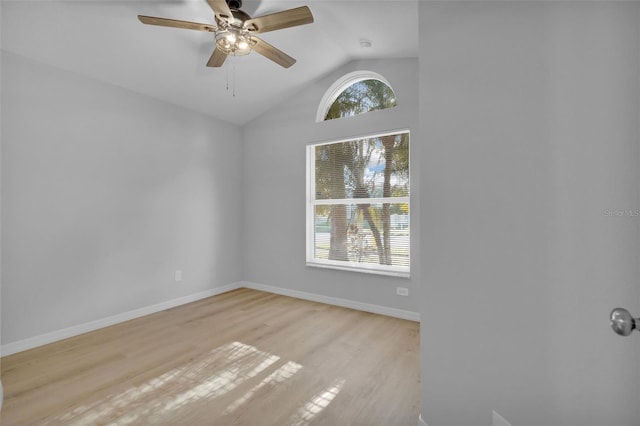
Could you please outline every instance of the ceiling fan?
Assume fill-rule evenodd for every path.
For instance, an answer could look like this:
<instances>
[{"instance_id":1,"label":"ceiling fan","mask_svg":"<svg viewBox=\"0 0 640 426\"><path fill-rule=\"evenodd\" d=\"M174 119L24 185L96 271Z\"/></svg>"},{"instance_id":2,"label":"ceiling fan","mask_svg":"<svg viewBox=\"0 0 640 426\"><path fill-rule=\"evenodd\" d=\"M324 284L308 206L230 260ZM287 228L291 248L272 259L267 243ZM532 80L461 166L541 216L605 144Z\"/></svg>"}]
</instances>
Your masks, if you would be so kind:
<instances>
[{"instance_id":1,"label":"ceiling fan","mask_svg":"<svg viewBox=\"0 0 640 426\"><path fill-rule=\"evenodd\" d=\"M313 17L308 7L304 6L253 18L240 9L242 5L242 0L206 0L215 14L216 25L148 16L138 15L139 20L145 24L194 30L214 33L216 46L207 64L208 67L221 67L229 55L237 56L249 54L253 50L285 68L292 66L296 60L255 35L286 28L312 23Z\"/></svg>"}]
</instances>

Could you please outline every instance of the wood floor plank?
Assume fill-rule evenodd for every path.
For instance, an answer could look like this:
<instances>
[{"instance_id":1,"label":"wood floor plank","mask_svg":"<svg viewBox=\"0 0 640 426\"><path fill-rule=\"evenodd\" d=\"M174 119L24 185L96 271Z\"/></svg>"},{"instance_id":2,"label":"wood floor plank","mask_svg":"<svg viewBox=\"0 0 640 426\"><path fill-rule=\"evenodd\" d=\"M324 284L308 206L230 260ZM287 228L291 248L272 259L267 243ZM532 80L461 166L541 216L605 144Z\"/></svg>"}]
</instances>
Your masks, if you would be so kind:
<instances>
[{"instance_id":1,"label":"wood floor plank","mask_svg":"<svg viewBox=\"0 0 640 426\"><path fill-rule=\"evenodd\" d=\"M240 289L2 358L1 368L6 400L1 414L2 425L88 425L92 424L263 426L347 425L416 426L419 410L420 395L419 374L419 325L414 322L246 289Z\"/></svg>"}]
</instances>

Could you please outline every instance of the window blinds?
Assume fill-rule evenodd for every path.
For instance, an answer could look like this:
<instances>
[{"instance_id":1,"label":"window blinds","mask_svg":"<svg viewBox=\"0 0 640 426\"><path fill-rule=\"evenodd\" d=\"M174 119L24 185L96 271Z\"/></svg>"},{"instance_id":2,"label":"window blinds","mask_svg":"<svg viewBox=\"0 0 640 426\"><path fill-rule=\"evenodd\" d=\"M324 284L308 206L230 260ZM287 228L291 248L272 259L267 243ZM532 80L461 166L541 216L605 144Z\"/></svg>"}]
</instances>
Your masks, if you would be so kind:
<instances>
[{"instance_id":1,"label":"window blinds","mask_svg":"<svg viewBox=\"0 0 640 426\"><path fill-rule=\"evenodd\" d=\"M308 147L310 151L308 169L310 193L308 211L308 262L345 268L363 269L371 272L380 271L408 275L410 263L409 197L410 193L409 164L409 132L397 132L343 141L319 144Z\"/></svg>"}]
</instances>

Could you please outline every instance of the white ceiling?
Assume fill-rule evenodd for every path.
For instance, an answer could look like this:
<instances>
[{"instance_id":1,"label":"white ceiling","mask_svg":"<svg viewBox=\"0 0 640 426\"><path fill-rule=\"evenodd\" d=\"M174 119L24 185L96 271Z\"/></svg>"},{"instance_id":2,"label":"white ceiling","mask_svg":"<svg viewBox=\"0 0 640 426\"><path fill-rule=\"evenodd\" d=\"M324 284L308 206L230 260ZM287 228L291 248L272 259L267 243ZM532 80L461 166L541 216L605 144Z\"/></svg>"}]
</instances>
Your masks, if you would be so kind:
<instances>
[{"instance_id":1,"label":"white ceiling","mask_svg":"<svg viewBox=\"0 0 640 426\"><path fill-rule=\"evenodd\" d=\"M230 58L222 68L209 68L205 66L214 47L213 34L195 31L144 25L136 19L139 14L208 23L214 23L213 13L205 0L149 1L10 1L2 0L1 45L4 50L138 92L240 125L250 121L309 83L354 59L416 57L418 50L418 0L371 1L283 0L245 0L242 9L254 17L308 4L316 21L308 25L261 34L263 39L297 59L297 63L287 70L254 52L244 57ZM227 90L227 73L231 83L234 67L236 96ZM366 50L360 47L361 38L370 40L374 46Z\"/></svg>"}]
</instances>

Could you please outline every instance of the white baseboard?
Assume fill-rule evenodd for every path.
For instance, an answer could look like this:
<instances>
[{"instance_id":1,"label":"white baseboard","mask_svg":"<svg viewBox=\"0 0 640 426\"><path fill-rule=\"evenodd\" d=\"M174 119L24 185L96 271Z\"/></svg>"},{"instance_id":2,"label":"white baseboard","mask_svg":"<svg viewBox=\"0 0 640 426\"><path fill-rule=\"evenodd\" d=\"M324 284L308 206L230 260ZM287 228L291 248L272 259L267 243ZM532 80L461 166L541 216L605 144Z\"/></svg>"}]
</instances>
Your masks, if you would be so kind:
<instances>
[{"instance_id":1,"label":"white baseboard","mask_svg":"<svg viewBox=\"0 0 640 426\"><path fill-rule=\"evenodd\" d=\"M6 356L44 345L106 327L182 305L244 287L306 300L329 304L413 321L420 322L420 314L416 312L370 304L339 298L321 295L251 282L236 282L227 285L130 311L74 326L2 345L0 349L1 356Z\"/></svg>"},{"instance_id":2,"label":"white baseboard","mask_svg":"<svg viewBox=\"0 0 640 426\"><path fill-rule=\"evenodd\" d=\"M5 356L82 334L119 323L151 314L213 296L234 290L243 287L242 283L237 282L223 286L159 303L97 320L74 326L18 341L9 343L1 346L0 350L1 356Z\"/></svg>"},{"instance_id":3,"label":"white baseboard","mask_svg":"<svg viewBox=\"0 0 640 426\"><path fill-rule=\"evenodd\" d=\"M403 319L420 322L420 314L416 312L359 302L346 299L338 298L284 288L245 281L241 283L243 287L292 297L312 301L374 313Z\"/></svg>"},{"instance_id":4,"label":"white baseboard","mask_svg":"<svg viewBox=\"0 0 640 426\"><path fill-rule=\"evenodd\" d=\"M428 426L426 422L424 420L421 413L420 413L418 421L418 426Z\"/></svg>"}]
</instances>

